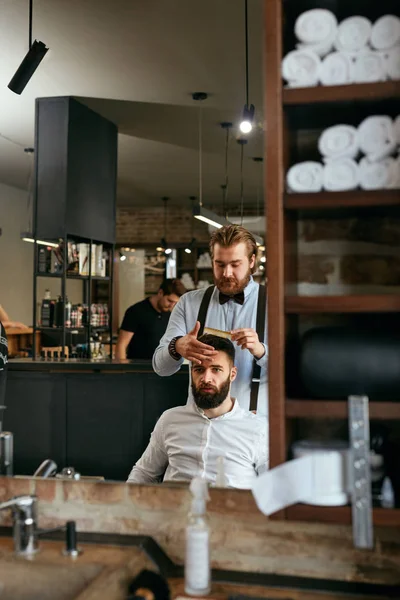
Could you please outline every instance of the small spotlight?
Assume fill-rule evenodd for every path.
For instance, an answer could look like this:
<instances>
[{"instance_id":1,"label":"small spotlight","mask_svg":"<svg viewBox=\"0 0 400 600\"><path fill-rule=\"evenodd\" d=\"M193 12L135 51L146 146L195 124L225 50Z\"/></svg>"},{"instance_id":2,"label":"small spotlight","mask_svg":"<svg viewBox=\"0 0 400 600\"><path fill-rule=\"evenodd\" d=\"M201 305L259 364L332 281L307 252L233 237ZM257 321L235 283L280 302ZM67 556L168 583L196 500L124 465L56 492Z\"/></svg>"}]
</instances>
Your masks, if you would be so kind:
<instances>
[{"instance_id":1,"label":"small spotlight","mask_svg":"<svg viewBox=\"0 0 400 600\"><path fill-rule=\"evenodd\" d=\"M192 250L188 247L186 248L185 249L185 253L190 254L191 254Z\"/></svg>"},{"instance_id":2,"label":"small spotlight","mask_svg":"<svg viewBox=\"0 0 400 600\"><path fill-rule=\"evenodd\" d=\"M262 256L260 260L263 264L264 263L266 262L266 257L264 256Z\"/></svg>"},{"instance_id":3,"label":"small spotlight","mask_svg":"<svg viewBox=\"0 0 400 600\"><path fill-rule=\"evenodd\" d=\"M15 73L8 86L9 89L18 95L22 93L22 92L34 73L47 52L49 50L43 42L35 40Z\"/></svg>"},{"instance_id":4,"label":"small spotlight","mask_svg":"<svg viewBox=\"0 0 400 600\"><path fill-rule=\"evenodd\" d=\"M156 249L157 252L162 252L164 249L160 246L159 245Z\"/></svg>"},{"instance_id":5,"label":"small spotlight","mask_svg":"<svg viewBox=\"0 0 400 600\"><path fill-rule=\"evenodd\" d=\"M242 119L239 126L241 132L246 134L251 132L253 127L254 115L255 108L252 103L249 108L247 104L244 107L243 112Z\"/></svg>"},{"instance_id":6,"label":"small spotlight","mask_svg":"<svg viewBox=\"0 0 400 600\"><path fill-rule=\"evenodd\" d=\"M126 255L124 254L120 251L119 250L120 261L122 262L126 260Z\"/></svg>"},{"instance_id":7,"label":"small spotlight","mask_svg":"<svg viewBox=\"0 0 400 600\"><path fill-rule=\"evenodd\" d=\"M165 254L169 255L170 253L171 255L172 249L170 248L166 248L165 250Z\"/></svg>"}]
</instances>

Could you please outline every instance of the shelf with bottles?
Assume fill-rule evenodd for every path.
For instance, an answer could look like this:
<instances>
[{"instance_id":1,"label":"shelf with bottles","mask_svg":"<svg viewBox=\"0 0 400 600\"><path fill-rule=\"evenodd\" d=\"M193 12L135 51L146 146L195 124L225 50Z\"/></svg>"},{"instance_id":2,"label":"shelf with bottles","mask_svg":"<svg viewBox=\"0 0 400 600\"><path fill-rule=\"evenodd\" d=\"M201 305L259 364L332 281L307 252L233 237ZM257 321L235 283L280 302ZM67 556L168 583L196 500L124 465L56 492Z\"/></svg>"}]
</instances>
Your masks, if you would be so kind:
<instances>
[{"instance_id":1,"label":"shelf with bottles","mask_svg":"<svg viewBox=\"0 0 400 600\"><path fill-rule=\"evenodd\" d=\"M40 245L37 251L37 264L35 274L36 277L50 277L61 278L65 275L69 279L80 279L85 280L92 279L109 280L112 268L113 250L113 245L89 240L81 241L83 240L69 235L66 242L67 246L67 253L65 253L65 241L61 239L56 243L52 242L52 246ZM67 259L65 262L65 255Z\"/></svg>"}]
</instances>

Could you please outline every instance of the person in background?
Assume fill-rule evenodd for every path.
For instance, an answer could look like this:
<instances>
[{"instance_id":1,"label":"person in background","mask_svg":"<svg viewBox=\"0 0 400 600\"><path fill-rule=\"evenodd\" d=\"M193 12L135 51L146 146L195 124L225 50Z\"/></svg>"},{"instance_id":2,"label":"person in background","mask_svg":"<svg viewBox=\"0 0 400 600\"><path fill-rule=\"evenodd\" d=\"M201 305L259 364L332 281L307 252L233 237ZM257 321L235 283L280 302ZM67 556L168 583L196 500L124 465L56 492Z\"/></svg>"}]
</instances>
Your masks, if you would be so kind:
<instances>
[{"instance_id":1,"label":"person in background","mask_svg":"<svg viewBox=\"0 0 400 600\"><path fill-rule=\"evenodd\" d=\"M161 285L157 294L133 305L126 310L119 333L115 354L115 359L151 359L156 348L167 327L171 311L181 296L185 293L186 289L178 279L166 279Z\"/></svg>"},{"instance_id":2,"label":"person in background","mask_svg":"<svg viewBox=\"0 0 400 600\"><path fill-rule=\"evenodd\" d=\"M252 389L256 391L255 401L257 413L267 416L268 412L267 370L268 352L266 341L266 314L262 315L263 334L260 340L256 330L257 314L260 293L265 292L265 288L254 281L252 275L256 268L256 259L257 249L256 242L251 232L238 225L229 225L217 230L212 234L209 245L212 261L215 286L212 292L205 320L206 327L225 331L237 345L236 362L239 374L233 383L232 392L245 410L250 410ZM199 316L199 308L208 290L201 289L189 292L182 297L172 312L166 332L155 351L153 358L153 368L159 376L171 376L179 370L185 359L202 365L214 355L213 349L197 339L200 327ZM259 389L253 385L256 379L253 375L254 361L260 369ZM191 388L189 382L189 398L191 398Z\"/></svg>"},{"instance_id":3,"label":"person in background","mask_svg":"<svg viewBox=\"0 0 400 600\"><path fill-rule=\"evenodd\" d=\"M155 483L164 476L164 481L188 481L195 477L201 477L210 483L216 483L219 459L223 457L225 486L246 489L250 489L256 477L268 468L268 456L265 418L240 407L239 400L231 396L231 385L237 375L237 370L234 364L235 350L231 340L210 334L205 334L200 339L201 343L211 347L214 351L212 359L204 364L191 363L191 385L194 402L167 410L162 414L153 431L149 445L130 473L127 483Z\"/></svg>"},{"instance_id":4,"label":"person in background","mask_svg":"<svg viewBox=\"0 0 400 600\"><path fill-rule=\"evenodd\" d=\"M17 328L26 329L27 327L26 325L20 322L11 320L6 312L2 306L0 304L0 320L2 323L4 328Z\"/></svg>"}]
</instances>

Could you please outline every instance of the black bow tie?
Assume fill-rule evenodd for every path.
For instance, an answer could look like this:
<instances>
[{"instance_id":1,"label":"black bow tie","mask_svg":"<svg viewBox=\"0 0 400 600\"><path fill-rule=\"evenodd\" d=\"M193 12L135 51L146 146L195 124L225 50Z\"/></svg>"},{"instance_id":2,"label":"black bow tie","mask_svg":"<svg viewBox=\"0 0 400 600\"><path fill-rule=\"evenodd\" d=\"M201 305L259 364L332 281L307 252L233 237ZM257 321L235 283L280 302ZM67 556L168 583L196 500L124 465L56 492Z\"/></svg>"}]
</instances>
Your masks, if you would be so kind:
<instances>
[{"instance_id":1,"label":"black bow tie","mask_svg":"<svg viewBox=\"0 0 400 600\"><path fill-rule=\"evenodd\" d=\"M243 305L244 301L244 291L242 291L234 295L227 295L221 292L219 292L219 301L220 305L222 305L229 301L231 299L232 299L236 302L241 305Z\"/></svg>"}]
</instances>

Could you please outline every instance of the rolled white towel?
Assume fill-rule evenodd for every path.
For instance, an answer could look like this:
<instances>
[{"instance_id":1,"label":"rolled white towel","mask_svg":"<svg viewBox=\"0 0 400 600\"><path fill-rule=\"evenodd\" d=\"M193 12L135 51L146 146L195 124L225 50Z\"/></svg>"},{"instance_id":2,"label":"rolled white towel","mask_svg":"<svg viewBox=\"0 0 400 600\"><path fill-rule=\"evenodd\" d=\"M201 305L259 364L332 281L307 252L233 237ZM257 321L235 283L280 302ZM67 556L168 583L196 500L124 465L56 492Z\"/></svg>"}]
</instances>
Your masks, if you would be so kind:
<instances>
[{"instance_id":1,"label":"rolled white towel","mask_svg":"<svg viewBox=\"0 0 400 600\"><path fill-rule=\"evenodd\" d=\"M320 57L323 57L327 55L332 51L334 39L316 44L312 44L296 43L296 49L301 50L311 50Z\"/></svg>"},{"instance_id":2,"label":"rolled white towel","mask_svg":"<svg viewBox=\"0 0 400 600\"><path fill-rule=\"evenodd\" d=\"M342 21L339 25L334 45L337 50L341 51L356 52L360 51L367 46L372 30L372 24L366 17L358 16L353 16Z\"/></svg>"},{"instance_id":3,"label":"rolled white towel","mask_svg":"<svg viewBox=\"0 0 400 600\"><path fill-rule=\"evenodd\" d=\"M391 171L390 180L388 187L394 189L400 189L400 155L396 158L390 159L386 159L391 161L391 165L390 167Z\"/></svg>"},{"instance_id":4,"label":"rolled white towel","mask_svg":"<svg viewBox=\"0 0 400 600\"><path fill-rule=\"evenodd\" d=\"M323 177L323 186L326 191L344 191L353 190L357 188L359 184L359 170L358 165L354 160L347 158L329 162L324 166Z\"/></svg>"},{"instance_id":5,"label":"rolled white towel","mask_svg":"<svg viewBox=\"0 0 400 600\"><path fill-rule=\"evenodd\" d=\"M394 124L392 120L389 116L369 116L358 126L358 133L360 149L369 159L372 162L378 161L390 155L395 151L397 143Z\"/></svg>"},{"instance_id":6,"label":"rolled white towel","mask_svg":"<svg viewBox=\"0 0 400 600\"><path fill-rule=\"evenodd\" d=\"M394 171L393 166L396 161L392 158L387 158L377 162L372 162L364 157L359 164L359 169L360 185L363 190L373 190L384 189L392 187L394 175Z\"/></svg>"},{"instance_id":7,"label":"rolled white towel","mask_svg":"<svg viewBox=\"0 0 400 600\"><path fill-rule=\"evenodd\" d=\"M387 50L382 53L384 69L387 76L392 80L400 80L400 45Z\"/></svg>"},{"instance_id":8,"label":"rolled white towel","mask_svg":"<svg viewBox=\"0 0 400 600\"><path fill-rule=\"evenodd\" d=\"M396 141L398 146L400 146L400 115L398 115L395 120L394 123L395 135Z\"/></svg>"},{"instance_id":9,"label":"rolled white towel","mask_svg":"<svg viewBox=\"0 0 400 600\"><path fill-rule=\"evenodd\" d=\"M316 46L331 44L331 48L337 32L337 20L335 15L329 10L316 8L307 11L301 14L296 20L294 29L297 39L304 44Z\"/></svg>"},{"instance_id":10,"label":"rolled white towel","mask_svg":"<svg viewBox=\"0 0 400 600\"><path fill-rule=\"evenodd\" d=\"M302 193L309 192L318 192L322 190L323 176L323 165L320 163L312 161L306 161L294 165L289 170L286 178L288 190L292 192Z\"/></svg>"},{"instance_id":11,"label":"rolled white towel","mask_svg":"<svg viewBox=\"0 0 400 600\"><path fill-rule=\"evenodd\" d=\"M324 161L327 162L338 159L347 158L355 158L359 151L358 131L355 127L348 125L339 125L341 124L325 129L319 138L318 143L319 152L324 156Z\"/></svg>"},{"instance_id":12,"label":"rolled white towel","mask_svg":"<svg viewBox=\"0 0 400 600\"><path fill-rule=\"evenodd\" d=\"M314 52L307 50L295 50L287 54L282 61L282 73L283 77L288 83L290 87L309 87L316 86L318 82L320 59Z\"/></svg>"},{"instance_id":13,"label":"rolled white towel","mask_svg":"<svg viewBox=\"0 0 400 600\"><path fill-rule=\"evenodd\" d=\"M353 67L352 62L349 56L342 52L334 52L325 57L320 66L319 75L319 79L323 85L336 85L353 83Z\"/></svg>"},{"instance_id":14,"label":"rolled white towel","mask_svg":"<svg viewBox=\"0 0 400 600\"><path fill-rule=\"evenodd\" d=\"M382 50L389 49L400 43L400 18L394 15L384 15L375 22L372 28L370 41L373 47L378 50Z\"/></svg>"},{"instance_id":15,"label":"rolled white towel","mask_svg":"<svg viewBox=\"0 0 400 600\"><path fill-rule=\"evenodd\" d=\"M353 65L353 79L355 83L360 83L377 82L386 80L386 72L384 60L380 53L370 51L372 52L360 52L355 59Z\"/></svg>"}]
</instances>

